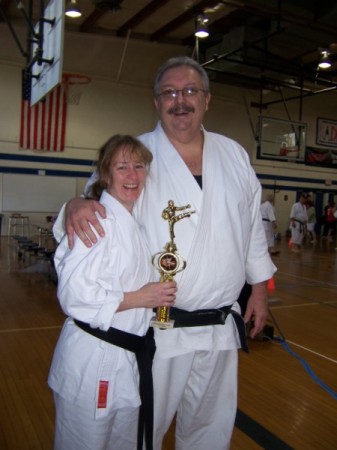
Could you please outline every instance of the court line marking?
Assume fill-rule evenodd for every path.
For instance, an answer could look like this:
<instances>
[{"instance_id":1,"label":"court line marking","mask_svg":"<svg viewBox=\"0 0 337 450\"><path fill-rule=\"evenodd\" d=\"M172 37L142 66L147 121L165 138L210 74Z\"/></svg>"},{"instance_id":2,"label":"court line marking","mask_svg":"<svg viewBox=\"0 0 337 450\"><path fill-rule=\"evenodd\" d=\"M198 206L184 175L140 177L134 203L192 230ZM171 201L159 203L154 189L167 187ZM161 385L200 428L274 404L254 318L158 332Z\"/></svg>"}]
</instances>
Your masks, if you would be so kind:
<instances>
[{"instance_id":1,"label":"court line marking","mask_svg":"<svg viewBox=\"0 0 337 450\"><path fill-rule=\"evenodd\" d=\"M309 281L312 283L317 284L319 283L320 286L324 286L337 287L337 285L336 283L322 282L321 280L317 281L312 279L312 278L298 276L291 273L277 271L276 273L287 277L292 277L296 279L299 279Z\"/></svg>"},{"instance_id":2,"label":"court line marking","mask_svg":"<svg viewBox=\"0 0 337 450\"><path fill-rule=\"evenodd\" d=\"M10 329L0 330L0 334L15 332L35 331L46 330L60 329L63 327L63 323L62 325L40 327L24 328L16 328Z\"/></svg>"},{"instance_id":3,"label":"court line marking","mask_svg":"<svg viewBox=\"0 0 337 450\"><path fill-rule=\"evenodd\" d=\"M270 431L265 427L256 421L238 408L235 421L235 427L237 428L255 442L259 447L264 449L269 448L280 450L295 450L291 447L285 442Z\"/></svg>"},{"instance_id":4,"label":"court line marking","mask_svg":"<svg viewBox=\"0 0 337 450\"><path fill-rule=\"evenodd\" d=\"M279 309L294 308L310 306L315 306L319 305L320 306L325 305L329 303L337 303L335 302L322 302L312 301L314 302L306 303L302 303L294 305L274 305L271 302L270 306L272 306L272 309Z\"/></svg>"},{"instance_id":5,"label":"court line marking","mask_svg":"<svg viewBox=\"0 0 337 450\"><path fill-rule=\"evenodd\" d=\"M317 352L314 351L308 348L294 342L287 339L286 338L286 343L288 343L292 345L302 349L306 351L329 361L333 363L337 364L337 360L334 359Z\"/></svg>"}]
</instances>

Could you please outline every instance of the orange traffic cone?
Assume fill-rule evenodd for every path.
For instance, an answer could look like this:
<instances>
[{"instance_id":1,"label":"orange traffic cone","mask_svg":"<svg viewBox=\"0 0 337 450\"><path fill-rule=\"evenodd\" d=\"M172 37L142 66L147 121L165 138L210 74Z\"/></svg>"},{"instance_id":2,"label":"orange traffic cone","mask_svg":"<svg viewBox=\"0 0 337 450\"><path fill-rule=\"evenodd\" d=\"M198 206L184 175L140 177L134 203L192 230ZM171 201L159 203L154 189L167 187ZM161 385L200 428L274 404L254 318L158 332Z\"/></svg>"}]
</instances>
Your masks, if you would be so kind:
<instances>
[{"instance_id":1,"label":"orange traffic cone","mask_svg":"<svg viewBox=\"0 0 337 450\"><path fill-rule=\"evenodd\" d=\"M267 289L270 290L275 290L275 286L274 277L273 277L269 279L267 283Z\"/></svg>"}]
</instances>

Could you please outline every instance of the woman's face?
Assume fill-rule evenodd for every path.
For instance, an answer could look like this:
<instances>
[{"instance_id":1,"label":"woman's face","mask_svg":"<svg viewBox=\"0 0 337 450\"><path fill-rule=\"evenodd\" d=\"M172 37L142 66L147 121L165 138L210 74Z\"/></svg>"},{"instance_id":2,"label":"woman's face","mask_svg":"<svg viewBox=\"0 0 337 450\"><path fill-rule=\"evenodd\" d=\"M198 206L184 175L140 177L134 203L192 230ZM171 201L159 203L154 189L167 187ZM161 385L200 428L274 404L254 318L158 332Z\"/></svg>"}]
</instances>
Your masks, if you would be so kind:
<instances>
[{"instance_id":1,"label":"woman's face","mask_svg":"<svg viewBox=\"0 0 337 450\"><path fill-rule=\"evenodd\" d=\"M111 162L107 191L123 205L131 212L133 208L134 203L140 195L145 183L147 175L147 169L146 164L135 155L131 155L127 148L121 148L116 156Z\"/></svg>"}]
</instances>

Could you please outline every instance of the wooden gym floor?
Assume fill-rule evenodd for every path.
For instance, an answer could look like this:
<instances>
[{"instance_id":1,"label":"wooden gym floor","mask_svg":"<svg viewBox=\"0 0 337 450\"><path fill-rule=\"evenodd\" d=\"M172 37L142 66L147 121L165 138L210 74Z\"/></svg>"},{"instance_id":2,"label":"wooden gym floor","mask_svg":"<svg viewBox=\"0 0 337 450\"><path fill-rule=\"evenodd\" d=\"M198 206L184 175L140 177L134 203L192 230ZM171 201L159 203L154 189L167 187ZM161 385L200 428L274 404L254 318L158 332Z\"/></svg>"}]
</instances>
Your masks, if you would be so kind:
<instances>
[{"instance_id":1,"label":"wooden gym floor","mask_svg":"<svg viewBox=\"0 0 337 450\"><path fill-rule=\"evenodd\" d=\"M276 339L263 341L249 341L250 351L248 355L240 351L238 416L232 442L232 450L284 450L288 449L305 450L332 450L337 448L337 252L334 243L306 244L304 252L300 254L291 253L284 238L278 245L281 253L273 258L279 270L274 278L275 289L269 291L270 319L268 324L274 328L274 337L284 337L287 344L281 343ZM46 381L53 350L64 320L56 299L56 287L44 262L28 261L19 261L12 240L8 246L7 237L2 237L0 245L0 279L1 283L0 306L0 448L12 450L40 449L51 450L53 441L53 422L54 416L52 396L47 386ZM173 450L173 425L166 438L163 450Z\"/></svg>"}]
</instances>

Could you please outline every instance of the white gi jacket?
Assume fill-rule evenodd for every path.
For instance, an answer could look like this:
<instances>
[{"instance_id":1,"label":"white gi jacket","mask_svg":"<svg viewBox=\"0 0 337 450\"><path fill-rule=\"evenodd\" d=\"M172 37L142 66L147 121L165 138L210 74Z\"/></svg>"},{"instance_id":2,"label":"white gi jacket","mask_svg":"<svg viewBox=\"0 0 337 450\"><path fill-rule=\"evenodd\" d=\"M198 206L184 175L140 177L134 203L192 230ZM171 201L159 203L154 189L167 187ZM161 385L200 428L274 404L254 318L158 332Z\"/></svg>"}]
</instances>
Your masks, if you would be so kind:
<instances>
[{"instance_id":1,"label":"white gi jacket","mask_svg":"<svg viewBox=\"0 0 337 450\"><path fill-rule=\"evenodd\" d=\"M298 202L294 204L293 203L290 214L290 218L292 218L299 221L303 224L307 222L308 220L307 210L306 206L301 203L302 202ZM297 222L295 222L296 227L300 227L300 224Z\"/></svg>"},{"instance_id":2,"label":"white gi jacket","mask_svg":"<svg viewBox=\"0 0 337 450\"><path fill-rule=\"evenodd\" d=\"M272 226L272 222L276 221L275 212L274 207L272 203L268 201L266 201L262 203L260 208L262 219L266 219L268 220L263 220L263 225L265 230L267 241L269 247L273 247L274 245L274 230Z\"/></svg>"},{"instance_id":3,"label":"white gi jacket","mask_svg":"<svg viewBox=\"0 0 337 450\"><path fill-rule=\"evenodd\" d=\"M268 201L266 201L261 204L261 209L260 207L262 217L263 219L267 219L271 222L276 221L275 212L274 207L272 203Z\"/></svg>"},{"instance_id":4,"label":"white gi jacket","mask_svg":"<svg viewBox=\"0 0 337 450\"><path fill-rule=\"evenodd\" d=\"M137 223L124 206L107 193L103 192L100 202L106 207L107 219L100 221L105 231L105 237L99 239L98 243L89 249L76 237L74 249L69 250L66 237L60 242L55 255L55 265L59 277L58 296L63 311L68 316L56 347L48 381L50 387L70 402L81 401L82 397L92 396L93 417L105 415L112 409L127 406L137 407L140 403L138 370L134 354L100 340L83 331L74 324L72 317L105 330L111 326L141 336L146 334L153 311L147 308L137 308L115 313L123 298L123 292L135 291L153 279L153 269L151 265L151 257ZM96 409L99 381L109 381L107 408Z\"/></svg>"},{"instance_id":5,"label":"white gi jacket","mask_svg":"<svg viewBox=\"0 0 337 450\"><path fill-rule=\"evenodd\" d=\"M248 154L238 143L223 136L203 130L204 136L202 190L178 153L167 138L159 123L154 131L140 136L140 140L150 149L154 156L147 182L146 189L134 208L134 214L145 229L152 254L162 250L165 243L170 240L167 221L161 219L161 215L169 200L173 200L176 206L191 204L191 209L197 212L175 224L175 241L179 252L187 261L186 269L175 276L178 286L176 306L189 311L200 309L213 308L234 304L246 280L252 285L271 278L276 269L270 258L260 214L261 194L261 186L249 162ZM155 329L157 350L154 358L165 358L196 350L221 350L237 348L240 344L233 318L229 315L225 325L160 330ZM233 308L239 310L238 303Z\"/></svg>"}]
</instances>

